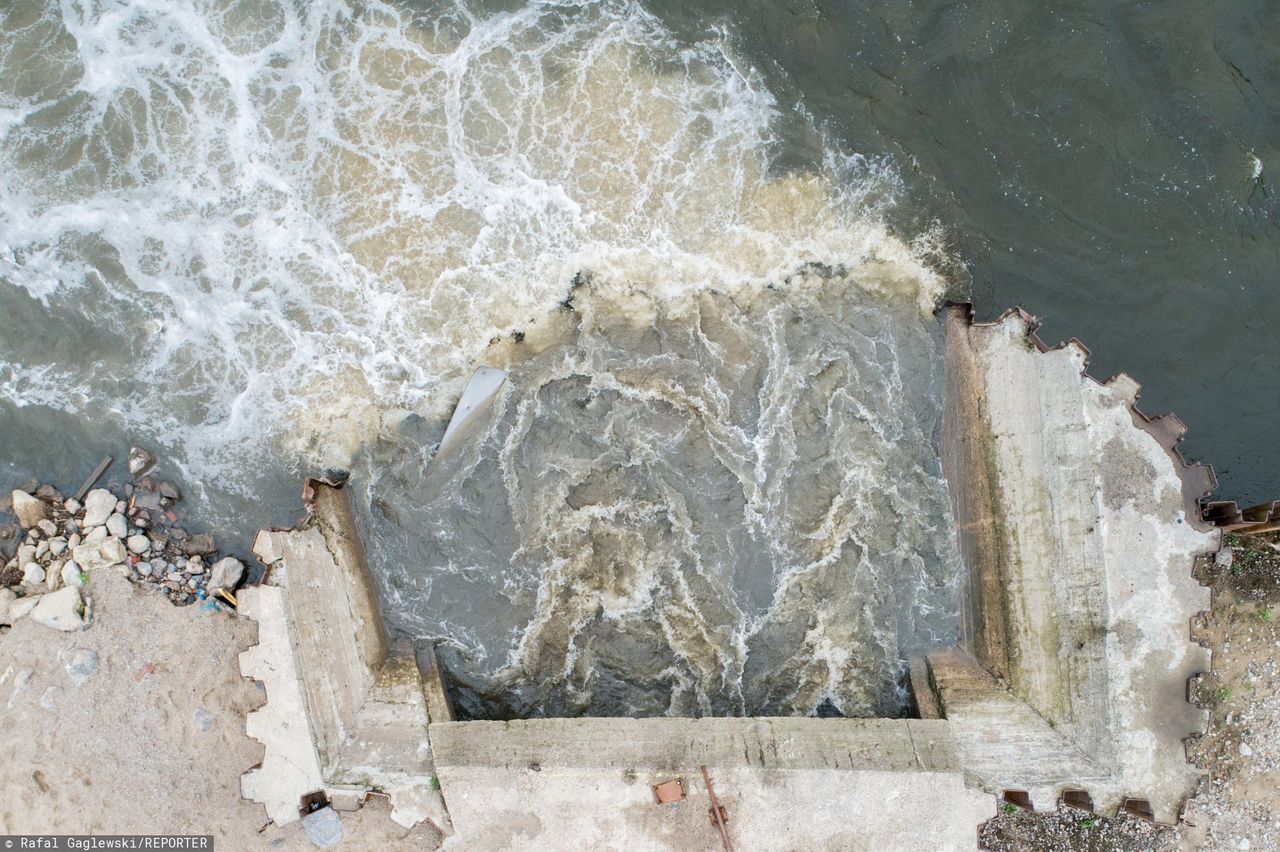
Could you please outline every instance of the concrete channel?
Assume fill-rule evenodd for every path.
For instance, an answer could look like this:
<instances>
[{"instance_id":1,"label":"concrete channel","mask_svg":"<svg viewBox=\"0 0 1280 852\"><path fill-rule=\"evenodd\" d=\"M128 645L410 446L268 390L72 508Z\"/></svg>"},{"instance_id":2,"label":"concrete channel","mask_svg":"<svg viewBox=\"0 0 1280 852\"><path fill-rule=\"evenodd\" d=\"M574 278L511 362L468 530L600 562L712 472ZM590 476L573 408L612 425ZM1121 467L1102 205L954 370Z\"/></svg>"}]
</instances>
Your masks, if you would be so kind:
<instances>
[{"instance_id":1,"label":"concrete channel","mask_svg":"<svg viewBox=\"0 0 1280 852\"><path fill-rule=\"evenodd\" d=\"M1176 449L1185 428L1172 416L1149 418L1137 409L1139 386L1124 374L1099 382L1087 374L1088 352L1077 340L1049 349L1035 336L1035 319L1016 309L992 323L975 323L966 305L944 307L947 374L942 453L968 578L959 643L910 661L911 686L920 719L758 718L592 718L456 722L438 666L391 642L382 620L345 493L332 483L307 481L308 516L293 529L260 532L254 550L269 570L263 585L241 591L241 610L260 623L260 643L241 655L242 672L264 683L268 701L248 718L248 733L265 744L265 759L242 778L242 792L282 825L323 800L338 810L358 808L369 794L389 797L393 819L407 827L428 819L446 835L446 849L972 849L981 823L995 815L999 799L1042 810L1062 801L1109 815L1121 809L1162 822L1175 822L1200 772L1187 763L1183 740L1203 730L1204 713L1187 701L1188 680L1209 668L1208 652L1190 639L1190 621L1209 605L1209 593L1191 576L1195 559L1220 548L1218 523L1237 528L1275 523L1278 506L1243 511L1231 504L1199 505L1214 483L1211 469L1186 463ZM468 400L463 420L474 421L501 380L489 370ZM659 805L654 786L677 779L660 790L679 801Z\"/></svg>"}]
</instances>

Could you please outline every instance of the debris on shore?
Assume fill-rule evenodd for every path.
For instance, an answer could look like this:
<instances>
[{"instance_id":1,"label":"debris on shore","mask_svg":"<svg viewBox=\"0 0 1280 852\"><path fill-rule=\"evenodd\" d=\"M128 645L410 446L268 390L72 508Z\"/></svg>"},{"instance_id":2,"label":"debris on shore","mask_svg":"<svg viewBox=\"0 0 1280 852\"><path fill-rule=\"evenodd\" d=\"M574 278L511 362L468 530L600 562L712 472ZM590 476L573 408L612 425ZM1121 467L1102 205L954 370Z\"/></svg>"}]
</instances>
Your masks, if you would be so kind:
<instances>
[{"instance_id":1,"label":"debris on shore","mask_svg":"<svg viewBox=\"0 0 1280 852\"><path fill-rule=\"evenodd\" d=\"M122 486L89 490L82 501L65 497L55 486L32 484L11 492L9 503L17 522L0 525L0 557L6 560L0 572L0 628L9 626L25 616L54 629L69 631L86 628L91 621L92 603L83 592L90 572L117 569L135 583L162 591L175 605L186 605L219 597L234 603L233 591L245 576L245 566L235 557L219 553L211 534L191 534L179 524L175 508L182 496L178 486L147 473ZM130 470L139 475L154 468L155 458L149 453L134 447L130 454Z\"/></svg>"}]
</instances>

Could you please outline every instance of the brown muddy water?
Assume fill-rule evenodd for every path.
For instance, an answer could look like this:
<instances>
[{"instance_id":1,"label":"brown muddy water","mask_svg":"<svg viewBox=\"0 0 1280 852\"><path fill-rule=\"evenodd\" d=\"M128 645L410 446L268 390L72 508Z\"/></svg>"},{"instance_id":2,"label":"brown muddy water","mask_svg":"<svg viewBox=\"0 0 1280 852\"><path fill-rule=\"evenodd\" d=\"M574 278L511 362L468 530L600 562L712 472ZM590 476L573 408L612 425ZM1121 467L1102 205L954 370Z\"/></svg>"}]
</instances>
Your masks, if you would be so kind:
<instances>
[{"instance_id":1,"label":"brown muddy water","mask_svg":"<svg viewBox=\"0 0 1280 852\"><path fill-rule=\"evenodd\" d=\"M294 519L300 474L348 468L389 622L425 646L438 643L468 715L898 713L903 654L947 640L955 628L957 563L937 457L939 357L931 308L944 293L973 296L982 315L1018 302L1049 318L1046 339L1076 334L1095 349L1098 373L1127 370L1144 383L1148 410L1175 409L1192 427L1188 450L1217 465L1225 498L1275 498L1275 289L1280 250L1271 162L1276 161L1277 10L1270 4L931 3L525 2L68 4L15 1L0 11L0 467L5 488L34 476L72 489L100 457L137 442L161 452L200 520L245 550L253 529ZM485 362L512 374L481 437L433 464L436 445L467 376Z\"/></svg>"}]
</instances>

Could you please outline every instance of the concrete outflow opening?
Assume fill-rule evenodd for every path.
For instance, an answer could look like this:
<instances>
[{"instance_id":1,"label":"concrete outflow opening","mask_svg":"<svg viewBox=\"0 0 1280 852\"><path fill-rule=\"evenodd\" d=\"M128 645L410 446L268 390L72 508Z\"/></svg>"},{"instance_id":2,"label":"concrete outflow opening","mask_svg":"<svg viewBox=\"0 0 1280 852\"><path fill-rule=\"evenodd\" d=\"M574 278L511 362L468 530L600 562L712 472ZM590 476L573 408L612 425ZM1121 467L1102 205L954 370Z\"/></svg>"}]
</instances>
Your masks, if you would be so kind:
<instances>
[{"instance_id":1,"label":"concrete outflow opening","mask_svg":"<svg viewBox=\"0 0 1280 852\"><path fill-rule=\"evenodd\" d=\"M1220 534L1202 520L1198 502L1214 484L1210 469L1186 464L1175 449L1184 429L1174 416L1150 419L1136 409L1139 387L1124 374L1099 383L1085 373L1089 353L1076 340L1050 350L1037 339L1032 317L1013 310L991 324L975 324L966 305L944 309L947 375L942 454L968 579L959 642L909 663L916 718L587 718L454 722L437 666L389 643L344 492L327 482L308 481L308 515L294 530L261 532L254 551L269 568L265 585L243 592L241 609L260 623L260 644L242 655L242 671L264 683L268 702L249 717L248 732L267 746L262 765L245 775L242 790L280 824L297 818L305 797L320 792L338 809L356 807L369 793L386 794L401 825L433 821L451 848L530 849L809 848L974 848L977 825L994 815L998 799L1039 810L1064 804L1110 814L1122 809L1164 822L1175 822L1199 772L1186 762L1183 740L1203 730L1204 714L1186 701L1188 679L1209 668L1208 652L1190 640L1190 622L1210 600L1191 575L1196 556L1217 551ZM504 377L489 372L446 439L461 441ZM677 778L684 797L661 804L654 787ZM720 809L712 809L706 777L712 782Z\"/></svg>"}]
</instances>

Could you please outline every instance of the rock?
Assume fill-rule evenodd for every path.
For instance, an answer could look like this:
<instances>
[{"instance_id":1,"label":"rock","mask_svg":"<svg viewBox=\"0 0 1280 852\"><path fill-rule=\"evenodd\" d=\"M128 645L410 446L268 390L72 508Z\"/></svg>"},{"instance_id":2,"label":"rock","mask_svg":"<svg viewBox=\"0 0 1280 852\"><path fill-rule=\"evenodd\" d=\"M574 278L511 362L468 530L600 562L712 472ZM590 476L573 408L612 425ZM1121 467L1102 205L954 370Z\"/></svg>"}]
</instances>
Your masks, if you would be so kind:
<instances>
[{"instance_id":1,"label":"rock","mask_svg":"<svg viewBox=\"0 0 1280 852\"><path fill-rule=\"evenodd\" d=\"M104 489L96 489L89 492L85 499L84 512L84 526L89 527L97 526L105 523L110 516L115 512L117 500L111 492Z\"/></svg>"},{"instance_id":2,"label":"rock","mask_svg":"<svg viewBox=\"0 0 1280 852\"><path fill-rule=\"evenodd\" d=\"M49 554L49 544L45 541L40 541L36 547L36 558L42 560Z\"/></svg>"},{"instance_id":3,"label":"rock","mask_svg":"<svg viewBox=\"0 0 1280 852\"><path fill-rule=\"evenodd\" d=\"M42 596L40 595L28 595L14 601L9 607L9 617L11 623L15 622L29 613L39 602Z\"/></svg>"},{"instance_id":4,"label":"rock","mask_svg":"<svg viewBox=\"0 0 1280 852\"><path fill-rule=\"evenodd\" d=\"M32 528L47 517L47 507L41 500L22 490L13 490L12 495L12 511L17 516L19 524L25 528Z\"/></svg>"},{"instance_id":5,"label":"rock","mask_svg":"<svg viewBox=\"0 0 1280 852\"><path fill-rule=\"evenodd\" d=\"M137 447L131 447L129 452L128 469L132 476L138 476L144 473L155 464L156 460L154 455L144 449Z\"/></svg>"},{"instance_id":6,"label":"rock","mask_svg":"<svg viewBox=\"0 0 1280 852\"><path fill-rule=\"evenodd\" d=\"M150 548L150 540L144 535L131 535L126 542L127 548L132 552L139 555L145 554Z\"/></svg>"},{"instance_id":7,"label":"rock","mask_svg":"<svg viewBox=\"0 0 1280 852\"><path fill-rule=\"evenodd\" d=\"M62 566L59 562L50 565L46 572L45 585L46 591L52 592L57 590L63 585L61 577L61 570Z\"/></svg>"},{"instance_id":8,"label":"rock","mask_svg":"<svg viewBox=\"0 0 1280 852\"><path fill-rule=\"evenodd\" d=\"M0 560L11 558L16 550L19 543L19 535L21 528L16 524L0 524Z\"/></svg>"},{"instance_id":9,"label":"rock","mask_svg":"<svg viewBox=\"0 0 1280 852\"><path fill-rule=\"evenodd\" d=\"M202 558L198 556L191 558L186 564L185 569L186 573L195 575L204 574L204 567Z\"/></svg>"},{"instance_id":10,"label":"rock","mask_svg":"<svg viewBox=\"0 0 1280 852\"><path fill-rule=\"evenodd\" d=\"M12 624L10 617L10 606L18 599L14 592L6 588L0 588L0 625L8 625Z\"/></svg>"},{"instance_id":11,"label":"rock","mask_svg":"<svg viewBox=\"0 0 1280 852\"><path fill-rule=\"evenodd\" d=\"M220 589L231 591L240 581L244 572L244 565L237 559L230 557L226 557L213 564L211 568L207 586L210 593Z\"/></svg>"},{"instance_id":12,"label":"rock","mask_svg":"<svg viewBox=\"0 0 1280 852\"><path fill-rule=\"evenodd\" d=\"M16 561L6 566L3 570L0 570L0 587L12 586L20 584L22 580L22 570L17 566Z\"/></svg>"},{"instance_id":13,"label":"rock","mask_svg":"<svg viewBox=\"0 0 1280 852\"><path fill-rule=\"evenodd\" d=\"M109 534L105 526L98 525L91 530L84 536L84 544L90 545L99 543L107 538Z\"/></svg>"},{"instance_id":14,"label":"rock","mask_svg":"<svg viewBox=\"0 0 1280 852\"><path fill-rule=\"evenodd\" d=\"M82 617L84 606L79 590L73 587L66 587L58 591L40 596L38 601L30 613L32 620L45 626L62 631L71 631L84 628L85 623Z\"/></svg>"},{"instance_id":15,"label":"rock","mask_svg":"<svg viewBox=\"0 0 1280 852\"><path fill-rule=\"evenodd\" d=\"M74 515L78 514L82 508L82 504L73 498L69 498L63 504L65 509L69 514Z\"/></svg>"},{"instance_id":16,"label":"rock","mask_svg":"<svg viewBox=\"0 0 1280 852\"><path fill-rule=\"evenodd\" d=\"M23 569L23 584L33 586L41 585L45 583L45 570L37 564L33 562L27 564Z\"/></svg>"},{"instance_id":17,"label":"rock","mask_svg":"<svg viewBox=\"0 0 1280 852\"><path fill-rule=\"evenodd\" d=\"M166 576L166 580L175 584L182 582L184 578L183 574L179 572L171 572ZM173 587L176 588L176 585Z\"/></svg>"},{"instance_id":18,"label":"rock","mask_svg":"<svg viewBox=\"0 0 1280 852\"><path fill-rule=\"evenodd\" d=\"M67 587L82 588L83 584L80 574L81 570L79 565L74 561L68 561L63 566L60 572L63 585Z\"/></svg>"},{"instance_id":19,"label":"rock","mask_svg":"<svg viewBox=\"0 0 1280 852\"><path fill-rule=\"evenodd\" d=\"M128 526L126 517L118 512L111 515L107 520L105 525L109 534L118 538L123 539L127 537L128 533Z\"/></svg>"},{"instance_id":20,"label":"rock","mask_svg":"<svg viewBox=\"0 0 1280 852\"><path fill-rule=\"evenodd\" d=\"M72 681L78 686L82 685L87 679L99 670L99 658L97 653L91 649L77 648L72 650L65 668Z\"/></svg>"},{"instance_id":21,"label":"rock","mask_svg":"<svg viewBox=\"0 0 1280 852\"><path fill-rule=\"evenodd\" d=\"M59 504L63 502L64 498L60 491L55 486L45 484L39 487L35 492L35 496L39 499L47 503L54 504Z\"/></svg>"},{"instance_id":22,"label":"rock","mask_svg":"<svg viewBox=\"0 0 1280 852\"><path fill-rule=\"evenodd\" d=\"M1253 753L1252 748L1242 741L1239 745L1239 754L1244 757L1250 757Z\"/></svg>"},{"instance_id":23,"label":"rock","mask_svg":"<svg viewBox=\"0 0 1280 852\"><path fill-rule=\"evenodd\" d=\"M46 518L38 522L37 526L47 537L52 537L58 534L58 527L53 521Z\"/></svg>"},{"instance_id":24,"label":"rock","mask_svg":"<svg viewBox=\"0 0 1280 852\"><path fill-rule=\"evenodd\" d=\"M19 567L24 567L27 563L35 561L37 548L32 545L23 545L18 548L16 556L16 560Z\"/></svg>"},{"instance_id":25,"label":"rock","mask_svg":"<svg viewBox=\"0 0 1280 852\"><path fill-rule=\"evenodd\" d=\"M342 829L340 817L331 807L326 806L306 815L301 818L301 824L308 837L317 848L331 848L337 845L342 839Z\"/></svg>"},{"instance_id":26,"label":"rock","mask_svg":"<svg viewBox=\"0 0 1280 852\"><path fill-rule=\"evenodd\" d=\"M73 533L67 538L68 545L72 550L82 542L82 537L77 533Z\"/></svg>"},{"instance_id":27,"label":"rock","mask_svg":"<svg viewBox=\"0 0 1280 852\"><path fill-rule=\"evenodd\" d=\"M60 537L50 538L48 543L51 556L56 557L61 555L68 548L68 543L67 539Z\"/></svg>"},{"instance_id":28,"label":"rock","mask_svg":"<svg viewBox=\"0 0 1280 852\"><path fill-rule=\"evenodd\" d=\"M215 547L213 538L210 534L193 535L181 544L182 549L188 556L201 555L210 555L215 551Z\"/></svg>"},{"instance_id":29,"label":"rock","mask_svg":"<svg viewBox=\"0 0 1280 852\"><path fill-rule=\"evenodd\" d=\"M150 576L152 569L151 563L146 561L139 561L134 567L139 574L145 577Z\"/></svg>"},{"instance_id":30,"label":"rock","mask_svg":"<svg viewBox=\"0 0 1280 852\"><path fill-rule=\"evenodd\" d=\"M199 730L206 732L212 728L215 721L214 715L203 708L197 708L194 712L194 721Z\"/></svg>"},{"instance_id":31,"label":"rock","mask_svg":"<svg viewBox=\"0 0 1280 852\"><path fill-rule=\"evenodd\" d=\"M159 484L159 495L172 501L179 501L181 498L181 493L178 487L172 482L164 481Z\"/></svg>"},{"instance_id":32,"label":"rock","mask_svg":"<svg viewBox=\"0 0 1280 852\"><path fill-rule=\"evenodd\" d=\"M125 561L127 557L127 551L125 545L119 538L113 537L109 537L99 545L99 550L103 557L112 565L121 563Z\"/></svg>"},{"instance_id":33,"label":"rock","mask_svg":"<svg viewBox=\"0 0 1280 852\"><path fill-rule=\"evenodd\" d=\"M101 541L94 543L87 542L73 549L73 559L83 570L92 571L118 564L124 562L127 556L125 546L118 538L108 537Z\"/></svg>"}]
</instances>

